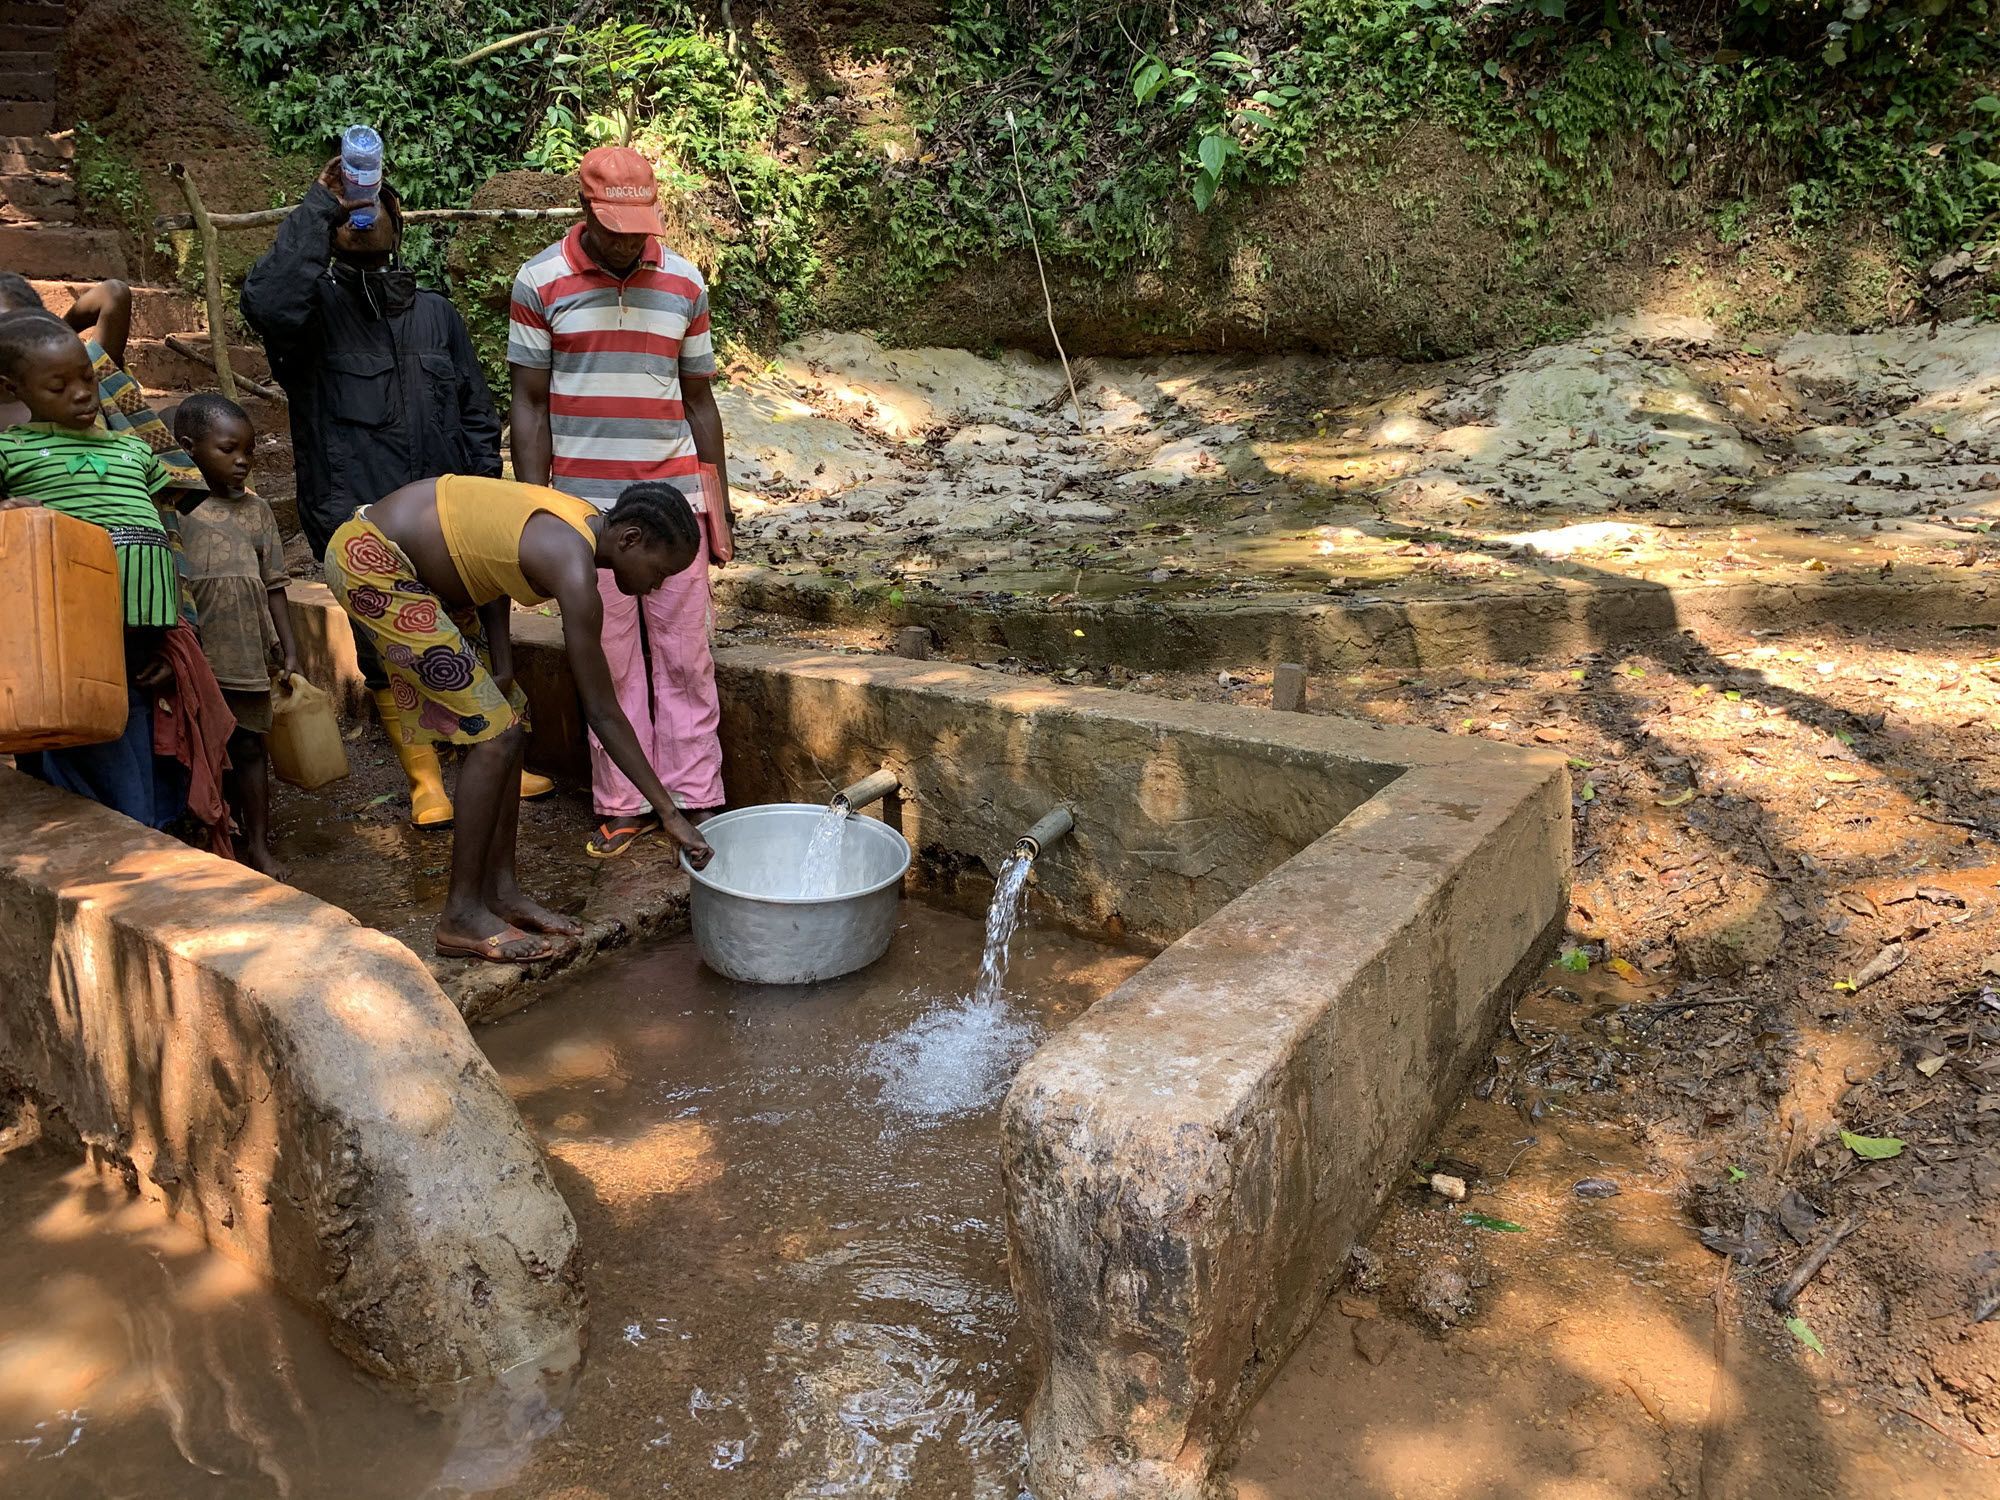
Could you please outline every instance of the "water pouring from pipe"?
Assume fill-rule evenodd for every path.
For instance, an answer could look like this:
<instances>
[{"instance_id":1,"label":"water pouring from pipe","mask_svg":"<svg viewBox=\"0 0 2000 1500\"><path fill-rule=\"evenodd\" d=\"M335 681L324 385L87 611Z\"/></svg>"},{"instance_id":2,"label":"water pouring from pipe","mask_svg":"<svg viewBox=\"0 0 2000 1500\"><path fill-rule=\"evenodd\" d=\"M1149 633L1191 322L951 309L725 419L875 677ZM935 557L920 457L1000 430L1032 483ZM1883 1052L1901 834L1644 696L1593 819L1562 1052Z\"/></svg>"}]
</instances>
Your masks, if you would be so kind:
<instances>
[{"instance_id":1,"label":"water pouring from pipe","mask_svg":"<svg viewBox=\"0 0 2000 1500\"><path fill-rule=\"evenodd\" d=\"M846 823L852 813L898 790L899 782L896 774L884 768L836 793L814 827L801 867L798 895L808 898L824 898L835 895L839 881Z\"/></svg>"},{"instance_id":2,"label":"water pouring from pipe","mask_svg":"<svg viewBox=\"0 0 2000 1500\"><path fill-rule=\"evenodd\" d=\"M901 1114L936 1121L986 1108L998 1097L1037 1040L1036 1030L1017 1016L1004 993L1013 936L1019 925L1025 891L1035 857L1074 828L1070 810L1058 806L1016 841L998 876L986 918L985 937L979 972L971 996L931 1009L875 1049L870 1070L882 1081L884 1101Z\"/></svg>"},{"instance_id":3,"label":"water pouring from pipe","mask_svg":"<svg viewBox=\"0 0 2000 1500\"><path fill-rule=\"evenodd\" d=\"M1016 841L998 877L986 921L986 938L980 973L973 997L974 1005L997 1001L1003 990L1012 935L1018 926L1023 895L1034 861L1046 846L1066 836L1074 827L1074 816L1066 807L1056 806Z\"/></svg>"}]
</instances>

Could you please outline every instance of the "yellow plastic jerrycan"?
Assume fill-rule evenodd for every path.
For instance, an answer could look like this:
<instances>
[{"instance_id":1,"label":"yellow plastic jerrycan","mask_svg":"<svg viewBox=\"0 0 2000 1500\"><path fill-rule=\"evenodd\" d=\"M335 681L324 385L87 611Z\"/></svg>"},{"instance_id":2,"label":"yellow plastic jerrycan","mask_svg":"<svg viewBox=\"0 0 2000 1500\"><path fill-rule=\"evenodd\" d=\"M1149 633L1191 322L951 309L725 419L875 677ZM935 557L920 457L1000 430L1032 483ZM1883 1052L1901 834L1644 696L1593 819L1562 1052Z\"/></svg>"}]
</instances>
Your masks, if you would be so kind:
<instances>
[{"instance_id":1,"label":"yellow plastic jerrycan","mask_svg":"<svg viewBox=\"0 0 2000 1500\"><path fill-rule=\"evenodd\" d=\"M350 775L337 717L327 695L296 672L280 680L273 695L273 726L265 739L272 768L282 780L308 791Z\"/></svg>"},{"instance_id":2,"label":"yellow plastic jerrycan","mask_svg":"<svg viewBox=\"0 0 2000 1500\"><path fill-rule=\"evenodd\" d=\"M0 630L0 752L22 752L100 743L117 738L125 730L128 706L120 576L111 537L106 529L39 506L0 512L0 600L11 622Z\"/></svg>"}]
</instances>

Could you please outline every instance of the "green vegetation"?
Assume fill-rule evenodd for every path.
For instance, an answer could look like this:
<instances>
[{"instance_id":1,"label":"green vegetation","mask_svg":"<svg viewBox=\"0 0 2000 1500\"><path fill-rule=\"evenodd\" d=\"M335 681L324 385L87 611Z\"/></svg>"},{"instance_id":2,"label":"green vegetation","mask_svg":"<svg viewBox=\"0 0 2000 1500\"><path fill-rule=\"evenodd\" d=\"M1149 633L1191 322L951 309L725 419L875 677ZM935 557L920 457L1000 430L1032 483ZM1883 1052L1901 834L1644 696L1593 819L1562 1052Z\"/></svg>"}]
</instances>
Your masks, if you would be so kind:
<instances>
[{"instance_id":1,"label":"green vegetation","mask_svg":"<svg viewBox=\"0 0 2000 1500\"><path fill-rule=\"evenodd\" d=\"M88 122L77 125L74 140L77 189L82 206L101 219L113 221L130 232L139 246L151 246L154 239L151 226L152 210L141 171Z\"/></svg>"},{"instance_id":2,"label":"green vegetation","mask_svg":"<svg viewBox=\"0 0 2000 1500\"><path fill-rule=\"evenodd\" d=\"M702 212L699 230L715 252L718 320L741 335L794 332L811 314L821 244L840 231L871 247L871 278L887 292L913 297L957 265L1028 243L1099 275L1169 263L1180 227L1199 215L1229 215L1248 190L1293 182L1314 157L1354 157L1418 119L1445 124L1553 205L1589 203L1627 143L1641 141L1674 180L1742 183L1717 226L1727 239L1741 230L1752 184L1779 182L1794 230L1811 235L1858 211L1882 216L1913 261L1989 233L2000 218L2000 102L1986 0L1741 0L1585 6L1578 0L1236 0L1198 13L1159 3L1106 8L1080 0L952 0L934 32L854 49L891 69L900 119L870 122L787 74L789 65L673 0L620 6L618 20L506 51L462 69L450 60L502 36L567 20L566 2L527 0L473 14L453 0L196 0L214 52L251 88L282 148L326 151L341 124L367 118L385 129L395 178L414 205L461 203L493 172L526 164L565 170L592 144L631 139ZM1525 206L1511 231L1529 238L1547 229Z\"/></svg>"}]
</instances>

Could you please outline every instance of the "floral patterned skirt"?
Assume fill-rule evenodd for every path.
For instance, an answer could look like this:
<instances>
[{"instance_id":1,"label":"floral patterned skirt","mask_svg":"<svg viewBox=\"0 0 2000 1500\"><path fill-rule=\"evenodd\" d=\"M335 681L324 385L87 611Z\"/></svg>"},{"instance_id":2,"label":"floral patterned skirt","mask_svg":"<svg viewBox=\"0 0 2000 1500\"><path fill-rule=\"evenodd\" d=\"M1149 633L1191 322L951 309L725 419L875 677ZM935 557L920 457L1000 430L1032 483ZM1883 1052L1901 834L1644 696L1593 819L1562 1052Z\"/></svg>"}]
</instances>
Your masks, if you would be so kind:
<instances>
[{"instance_id":1,"label":"floral patterned skirt","mask_svg":"<svg viewBox=\"0 0 2000 1500\"><path fill-rule=\"evenodd\" d=\"M451 610L418 578L408 557L369 520L365 509L334 531L325 553L325 581L350 617L371 636L388 675L405 745L444 740L459 744L480 743L528 721L527 699L517 684L503 695L492 674L487 644L476 609Z\"/></svg>"}]
</instances>

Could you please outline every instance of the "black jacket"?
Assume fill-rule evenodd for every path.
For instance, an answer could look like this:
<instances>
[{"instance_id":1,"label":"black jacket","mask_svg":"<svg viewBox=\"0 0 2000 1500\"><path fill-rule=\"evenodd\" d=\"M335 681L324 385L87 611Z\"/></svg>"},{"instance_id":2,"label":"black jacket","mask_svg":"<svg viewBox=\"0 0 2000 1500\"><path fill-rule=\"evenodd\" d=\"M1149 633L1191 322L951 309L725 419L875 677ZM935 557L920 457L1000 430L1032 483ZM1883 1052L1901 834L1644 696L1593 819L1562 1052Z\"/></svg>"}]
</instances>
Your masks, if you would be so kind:
<instances>
[{"instance_id":1,"label":"black jacket","mask_svg":"<svg viewBox=\"0 0 2000 1500\"><path fill-rule=\"evenodd\" d=\"M330 269L331 235L344 216L332 193L316 182L279 229L274 245L250 270L239 300L245 320L262 336L275 378L289 398L300 520L317 557L333 531L358 509L409 483L448 473L500 476L500 421L462 318L444 295L420 289L409 309L396 317L380 317L349 281L337 280Z\"/></svg>"}]
</instances>

